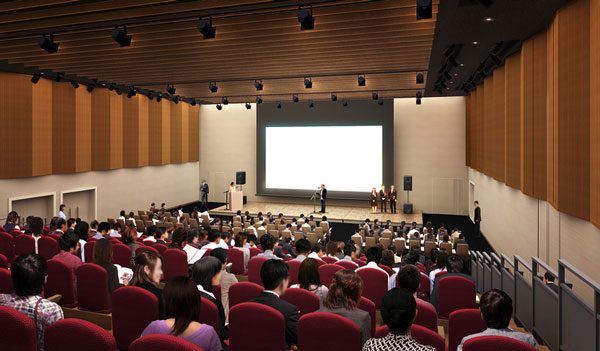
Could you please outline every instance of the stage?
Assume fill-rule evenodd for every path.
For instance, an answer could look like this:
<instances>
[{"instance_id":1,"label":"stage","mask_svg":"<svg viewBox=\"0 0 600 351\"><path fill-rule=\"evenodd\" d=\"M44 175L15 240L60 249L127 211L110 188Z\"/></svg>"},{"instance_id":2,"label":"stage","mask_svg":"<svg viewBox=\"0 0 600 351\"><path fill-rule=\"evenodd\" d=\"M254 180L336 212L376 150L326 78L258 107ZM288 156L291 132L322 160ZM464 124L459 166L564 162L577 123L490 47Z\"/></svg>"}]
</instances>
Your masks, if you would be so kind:
<instances>
[{"instance_id":1,"label":"stage","mask_svg":"<svg viewBox=\"0 0 600 351\"><path fill-rule=\"evenodd\" d=\"M422 211L411 214L406 214L400 213L394 214L388 213L371 213L370 207L356 207L327 205L327 212L325 214L330 222L338 222L356 224L362 223L367 217L372 221L376 218L383 222L390 220L396 225L403 221L409 223L416 222L421 225L423 221ZM253 217L259 212L265 213L270 212L275 216L282 212L286 218L299 217L301 213L307 216L313 214L316 218L320 218L321 213L313 213L313 204L307 204L275 203L265 202L249 202L243 207L242 212L249 211ZM210 210L210 213L217 215L230 215L235 214L235 211L226 210L226 206L221 206Z\"/></svg>"}]
</instances>

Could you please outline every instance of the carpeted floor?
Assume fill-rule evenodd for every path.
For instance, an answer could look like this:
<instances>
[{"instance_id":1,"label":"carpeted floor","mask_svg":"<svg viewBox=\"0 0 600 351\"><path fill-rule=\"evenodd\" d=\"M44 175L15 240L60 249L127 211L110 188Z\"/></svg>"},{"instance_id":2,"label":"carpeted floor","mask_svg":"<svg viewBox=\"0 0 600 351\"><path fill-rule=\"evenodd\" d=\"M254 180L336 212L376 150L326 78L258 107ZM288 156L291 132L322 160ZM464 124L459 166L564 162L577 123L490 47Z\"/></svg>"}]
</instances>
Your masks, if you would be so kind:
<instances>
[{"instance_id":1,"label":"carpeted floor","mask_svg":"<svg viewBox=\"0 0 600 351\"><path fill-rule=\"evenodd\" d=\"M423 213L423 223L431 222L434 228L440 228L442 222L449 233L455 227L462 231L465 236L465 240L469 243L469 250L473 250L489 252L493 252L492 248L483 236L479 238L475 238L475 227L471 219L467 216L433 214L427 214Z\"/></svg>"}]
</instances>

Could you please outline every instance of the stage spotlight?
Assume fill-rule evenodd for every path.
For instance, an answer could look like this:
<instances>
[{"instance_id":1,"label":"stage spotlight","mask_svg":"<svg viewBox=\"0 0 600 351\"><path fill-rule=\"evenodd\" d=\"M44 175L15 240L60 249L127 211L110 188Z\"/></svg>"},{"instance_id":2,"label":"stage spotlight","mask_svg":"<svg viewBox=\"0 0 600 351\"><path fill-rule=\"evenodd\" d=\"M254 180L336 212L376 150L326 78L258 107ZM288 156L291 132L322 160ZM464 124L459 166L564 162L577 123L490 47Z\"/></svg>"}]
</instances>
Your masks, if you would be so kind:
<instances>
[{"instance_id":1,"label":"stage spotlight","mask_svg":"<svg viewBox=\"0 0 600 351\"><path fill-rule=\"evenodd\" d=\"M221 102L223 105L228 105L229 102L227 97L222 97Z\"/></svg>"},{"instance_id":2,"label":"stage spotlight","mask_svg":"<svg viewBox=\"0 0 600 351\"><path fill-rule=\"evenodd\" d=\"M222 110L222 105L221 104L217 104L216 106L217 110L220 110L218 111Z\"/></svg>"},{"instance_id":3,"label":"stage spotlight","mask_svg":"<svg viewBox=\"0 0 600 351\"><path fill-rule=\"evenodd\" d=\"M299 103L299 99L298 95L293 95L293 99L292 97L293 102L297 103L298 101Z\"/></svg>"},{"instance_id":4,"label":"stage spotlight","mask_svg":"<svg viewBox=\"0 0 600 351\"><path fill-rule=\"evenodd\" d=\"M416 0L417 16L417 20L424 19L431 19L432 17L432 0Z\"/></svg>"},{"instance_id":5,"label":"stage spotlight","mask_svg":"<svg viewBox=\"0 0 600 351\"><path fill-rule=\"evenodd\" d=\"M210 39L215 38L216 31L216 27L212 27L212 17L210 17L208 21L202 18L198 21L197 26L199 32L203 35L204 39Z\"/></svg>"},{"instance_id":6,"label":"stage spotlight","mask_svg":"<svg viewBox=\"0 0 600 351\"><path fill-rule=\"evenodd\" d=\"M174 85L170 84L171 85L167 85L167 92L172 95L174 95L176 92L176 87L175 89Z\"/></svg>"},{"instance_id":7,"label":"stage spotlight","mask_svg":"<svg viewBox=\"0 0 600 351\"><path fill-rule=\"evenodd\" d=\"M176 96L173 98L173 102L176 104L178 104L180 100L180 96L176 95L178 96Z\"/></svg>"},{"instance_id":8,"label":"stage spotlight","mask_svg":"<svg viewBox=\"0 0 600 351\"><path fill-rule=\"evenodd\" d=\"M258 104L262 104L263 102L263 100L261 96L257 96L256 99L256 103Z\"/></svg>"},{"instance_id":9,"label":"stage spotlight","mask_svg":"<svg viewBox=\"0 0 600 351\"><path fill-rule=\"evenodd\" d=\"M71 80L70 82L74 89L75 87L75 89L79 88L79 83L77 81Z\"/></svg>"},{"instance_id":10,"label":"stage spotlight","mask_svg":"<svg viewBox=\"0 0 600 351\"><path fill-rule=\"evenodd\" d=\"M192 98L190 101L191 106L196 106L197 104L197 102L195 98Z\"/></svg>"},{"instance_id":11,"label":"stage spotlight","mask_svg":"<svg viewBox=\"0 0 600 351\"><path fill-rule=\"evenodd\" d=\"M209 84L209 88L210 92L215 93L218 91L218 87L216 83L217 82L210 82Z\"/></svg>"},{"instance_id":12,"label":"stage spotlight","mask_svg":"<svg viewBox=\"0 0 600 351\"><path fill-rule=\"evenodd\" d=\"M248 110L251 109L251 104L247 102L248 103L245 103L246 110L247 108Z\"/></svg>"},{"instance_id":13,"label":"stage spotlight","mask_svg":"<svg viewBox=\"0 0 600 351\"><path fill-rule=\"evenodd\" d=\"M31 79L31 83L36 84L38 83L41 77L41 74L40 73L36 73L34 74L33 74Z\"/></svg>"},{"instance_id":14,"label":"stage spotlight","mask_svg":"<svg viewBox=\"0 0 600 351\"><path fill-rule=\"evenodd\" d=\"M378 100L379 98L379 96L377 92L373 92L372 95L372 100Z\"/></svg>"},{"instance_id":15,"label":"stage spotlight","mask_svg":"<svg viewBox=\"0 0 600 351\"><path fill-rule=\"evenodd\" d=\"M58 43L54 42L54 39L52 34L45 34L38 42L38 46L49 53L55 53L58 51L60 43Z\"/></svg>"},{"instance_id":16,"label":"stage spotlight","mask_svg":"<svg viewBox=\"0 0 600 351\"><path fill-rule=\"evenodd\" d=\"M312 88L312 82L311 78L304 78L304 85L306 89L308 89Z\"/></svg>"},{"instance_id":17,"label":"stage spotlight","mask_svg":"<svg viewBox=\"0 0 600 351\"><path fill-rule=\"evenodd\" d=\"M87 86L86 90L91 93L95 88L95 85L94 84L91 84L87 85Z\"/></svg>"},{"instance_id":18,"label":"stage spotlight","mask_svg":"<svg viewBox=\"0 0 600 351\"><path fill-rule=\"evenodd\" d=\"M60 72L59 72L57 73L56 74L56 75L54 79L57 82L63 81L62 80L64 76L64 73Z\"/></svg>"},{"instance_id":19,"label":"stage spotlight","mask_svg":"<svg viewBox=\"0 0 600 351\"><path fill-rule=\"evenodd\" d=\"M131 45L132 37L132 36L127 34L127 29L126 25L121 27L116 27L112 32L112 36L113 40L119 44L122 47Z\"/></svg>"},{"instance_id":20,"label":"stage spotlight","mask_svg":"<svg viewBox=\"0 0 600 351\"><path fill-rule=\"evenodd\" d=\"M277 107L279 109L283 108L282 107L282 106L281 102L277 102L276 108Z\"/></svg>"},{"instance_id":21,"label":"stage spotlight","mask_svg":"<svg viewBox=\"0 0 600 351\"><path fill-rule=\"evenodd\" d=\"M128 94L127 92L127 97L130 98L137 95L137 92L134 87L129 87Z\"/></svg>"},{"instance_id":22,"label":"stage spotlight","mask_svg":"<svg viewBox=\"0 0 600 351\"><path fill-rule=\"evenodd\" d=\"M301 30L310 30L314 29L315 18L313 17L312 12L312 7L309 11L309 9L300 9L297 14L298 16L298 20L301 25Z\"/></svg>"},{"instance_id":23,"label":"stage spotlight","mask_svg":"<svg viewBox=\"0 0 600 351\"><path fill-rule=\"evenodd\" d=\"M378 105L381 106L383 106L384 102L383 99L379 99L378 101Z\"/></svg>"},{"instance_id":24,"label":"stage spotlight","mask_svg":"<svg viewBox=\"0 0 600 351\"><path fill-rule=\"evenodd\" d=\"M332 93L331 96L331 101L335 102L336 100L337 102L337 95L334 93Z\"/></svg>"},{"instance_id":25,"label":"stage spotlight","mask_svg":"<svg viewBox=\"0 0 600 351\"><path fill-rule=\"evenodd\" d=\"M162 94L159 93L156 98L156 101L159 102L161 101L163 97Z\"/></svg>"},{"instance_id":26,"label":"stage spotlight","mask_svg":"<svg viewBox=\"0 0 600 351\"><path fill-rule=\"evenodd\" d=\"M357 79L358 85L359 86L366 86L366 79L364 75L359 75Z\"/></svg>"},{"instance_id":27,"label":"stage spotlight","mask_svg":"<svg viewBox=\"0 0 600 351\"><path fill-rule=\"evenodd\" d=\"M149 100L153 100L154 96L152 92L150 91L146 94Z\"/></svg>"},{"instance_id":28,"label":"stage spotlight","mask_svg":"<svg viewBox=\"0 0 600 351\"><path fill-rule=\"evenodd\" d=\"M115 92L119 95L122 95L122 91L118 88L115 88Z\"/></svg>"},{"instance_id":29,"label":"stage spotlight","mask_svg":"<svg viewBox=\"0 0 600 351\"><path fill-rule=\"evenodd\" d=\"M309 108L313 108L314 107L314 103L312 100L309 104Z\"/></svg>"},{"instance_id":30,"label":"stage spotlight","mask_svg":"<svg viewBox=\"0 0 600 351\"><path fill-rule=\"evenodd\" d=\"M342 102L342 105L345 107L349 106L348 105L347 99L346 101L345 98Z\"/></svg>"},{"instance_id":31,"label":"stage spotlight","mask_svg":"<svg viewBox=\"0 0 600 351\"><path fill-rule=\"evenodd\" d=\"M502 64L502 60L495 54L491 53L490 56L491 60L493 61L496 66L500 66Z\"/></svg>"},{"instance_id":32,"label":"stage spotlight","mask_svg":"<svg viewBox=\"0 0 600 351\"><path fill-rule=\"evenodd\" d=\"M416 84L424 84L424 77L423 73L419 72L418 74L417 72L416 79Z\"/></svg>"},{"instance_id":33,"label":"stage spotlight","mask_svg":"<svg viewBox=\"0 0 600 351\"><path fill-rule=\"evenodd\" d=\"M255 80L255 83L254 84L257 91L262 91L263 89L263 85L262 80Z\"/></svg>"},{"instance_id":34,"label":"stage spotlight","mask_svg":"<svg viewBox=\"0 0 600 351\"><path fill-rule=\"evenodd\" d=\"M108 87L109 91L113 91L115 88L116 84L114 83L110 83Z\"/></svg>"}]
</instances>

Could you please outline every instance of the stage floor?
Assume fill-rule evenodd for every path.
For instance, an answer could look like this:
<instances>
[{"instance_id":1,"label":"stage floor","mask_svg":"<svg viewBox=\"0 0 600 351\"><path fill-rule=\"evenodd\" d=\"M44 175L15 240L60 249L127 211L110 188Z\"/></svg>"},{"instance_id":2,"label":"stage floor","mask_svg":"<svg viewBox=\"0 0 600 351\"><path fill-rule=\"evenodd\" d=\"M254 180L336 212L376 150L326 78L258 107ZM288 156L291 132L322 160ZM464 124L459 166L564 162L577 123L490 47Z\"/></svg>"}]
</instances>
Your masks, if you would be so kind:
<instances>
[{"instance_id":1,"label":"stage floor","mask_svg":"<svg viewBox=\"0 0 600 351\"><path fill-rule=\"evenodd\" d=\"M368 217L371 221L376 218L383 221L391 220L395 225L403 221L409 223L416 222L421 225L423 221L422 211L411 214L407 214L399 213L395 214L387 213L372 213L370 208L328 205L326 215L329 221L334 222L361 223ZM317 213L313 213L313 205L282 203L256 202L248 202L241 212L248 211L254 216L259 212L265 213L270 212L275 216L279 213L283 213L285 217L297 217L301 214L308 216L312 214L319 219L321 214ZM222 206L209 211L217 215L230 215L235 213L235 211L226 210L226 206Z\"/></svg>"}]
</instances>

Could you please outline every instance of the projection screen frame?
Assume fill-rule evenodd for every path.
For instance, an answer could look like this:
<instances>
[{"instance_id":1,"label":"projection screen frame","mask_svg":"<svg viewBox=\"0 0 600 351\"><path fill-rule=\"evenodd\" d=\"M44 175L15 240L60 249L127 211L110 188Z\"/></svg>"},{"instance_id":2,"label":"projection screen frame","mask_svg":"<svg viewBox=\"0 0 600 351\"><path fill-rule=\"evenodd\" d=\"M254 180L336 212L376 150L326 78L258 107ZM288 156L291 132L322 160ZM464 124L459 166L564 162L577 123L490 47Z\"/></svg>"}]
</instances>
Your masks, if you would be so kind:
<instances>
[{"instance_id":1,"label":"projection screen frame","mask_svg":"<svg viewBox=\"0 0 600 351\"><path fill-rule=\"evenodd\" d=\"M385 99L383 105L378 105L377 101L367 100L353 100L348 102L349 106L345 107L339 102L323 101L314 102L314 107L310 108L307 103L300 103L289 102L281 103L282 107L277 109L277 103L265 103L257 105L256 142L256 196L292 197L309 198L315 190L279 189L266 189L265 161L266 127L341 126L381 125L383 129L382 144L382 170L383 182L388 188L394 181L394 124L393 99ZM341 191L328 191L328 199L369 200L370 188L363 192ZM319 159L317 155L290 155L289 163L282 163L286 166L296 163L305 162L305 166L317 171ZM363 167L368 167L368 161L362 160L357 160L355 169L358 173ZM301 161L307 156L309 156L309 161ZM378 188L382 184L372 184ZM292 166L289 172L293 172Z\"/></svg>"}]
</instances>

